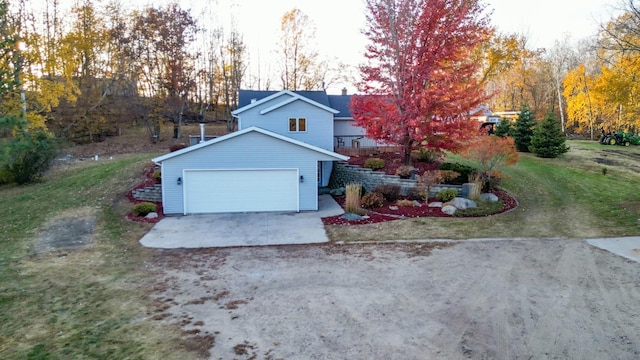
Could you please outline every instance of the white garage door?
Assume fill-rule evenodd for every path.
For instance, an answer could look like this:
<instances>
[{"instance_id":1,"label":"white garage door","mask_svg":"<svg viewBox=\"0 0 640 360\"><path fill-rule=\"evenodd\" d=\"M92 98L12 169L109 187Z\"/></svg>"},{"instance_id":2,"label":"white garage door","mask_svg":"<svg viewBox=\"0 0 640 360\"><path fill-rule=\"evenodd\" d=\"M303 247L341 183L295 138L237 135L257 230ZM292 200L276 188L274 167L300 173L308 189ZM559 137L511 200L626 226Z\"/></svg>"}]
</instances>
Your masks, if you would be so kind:
<instances>
[{"instance_id":1,"label":"white garage door","mask_svg":"<svg viewBox=\"0 0 640 360\"><path fill-rule=\"evenodd\" d=\"M263 169L233 170L185 170L183 187L185 204L184 203L185 213L259 212L264 211L299 211L298 189L299 183L297 169Z\"/></svg>"}]
</instances>

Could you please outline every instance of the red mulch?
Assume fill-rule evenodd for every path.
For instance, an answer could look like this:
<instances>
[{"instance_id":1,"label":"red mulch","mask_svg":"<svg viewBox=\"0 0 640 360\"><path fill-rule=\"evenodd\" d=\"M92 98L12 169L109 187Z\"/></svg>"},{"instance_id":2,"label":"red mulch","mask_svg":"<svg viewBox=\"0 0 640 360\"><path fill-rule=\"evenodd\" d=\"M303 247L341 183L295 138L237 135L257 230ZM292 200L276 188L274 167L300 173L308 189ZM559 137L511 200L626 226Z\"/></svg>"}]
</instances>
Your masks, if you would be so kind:
<instances>
[{"instance_id":1,"label":"red mulch","mask_svg":"<svg viewBox=\"0 0 640 360\"><path fill-rule=\"evenodd\" d=\"M133 197L133 193L135 190L144 188L148 186L154 186L156 183L153 174L155 170L154 166L149 167L151 168L145 170L146 179L142 182L131 189L125 194L128 200L135 204L143 202L150 202L136 199ZM163 210L161 202L151 202L155 204L156 204L158 217L150 219L151 218L140 217L135 215L131 212L126 215L127 219L134 221L140 222L151 223L156 223L164 217Z\"/></svg>"},{"instance_id":2,"label":"red mulch","mask_svg":"<svg viewBox=\"0 0 640 360\"><path fill-rule=\"evenodd\" d=\"M348 161L349 164L363 167L366 160L370 158L382 158L385 162L385 166L383 169L379 170L391 175L395 175L397 168L404 165L402 154L395 152L385 152L374 155L370 155L352 156ZM412 162L412 166L418 169L417 174L422 175L425 171L432 170L437 170L439 166L439 162L434 163L418 162L414 160Z\"/></svg>"},{"instance_id":3,"label":"red mulch","mask_svg":"<svg viewBox=\"0 0 640 360\"><path fill-rule=\"evenodd\" d=\"M421 202L422 206L419 207L403 206L398 207L398 210L392 210L388 207L394 204L388 204L382 207L368 210L366 214L368 218L356 221L350 221L341 217L341 215L321 219L325 225L355 225L370 224L407 218L430 217L453 217L442 212L440 207L429 207L427 203ZM498 213L483 216L489 216L494 215L508 211L516 207L517 203L516 199L504 191L493 191L503 203L503 207ZM334 199L344 208L345 196L334 196ZM429 202L436 201L436 199L429 199Z\"/></svg>"}]
</instances>

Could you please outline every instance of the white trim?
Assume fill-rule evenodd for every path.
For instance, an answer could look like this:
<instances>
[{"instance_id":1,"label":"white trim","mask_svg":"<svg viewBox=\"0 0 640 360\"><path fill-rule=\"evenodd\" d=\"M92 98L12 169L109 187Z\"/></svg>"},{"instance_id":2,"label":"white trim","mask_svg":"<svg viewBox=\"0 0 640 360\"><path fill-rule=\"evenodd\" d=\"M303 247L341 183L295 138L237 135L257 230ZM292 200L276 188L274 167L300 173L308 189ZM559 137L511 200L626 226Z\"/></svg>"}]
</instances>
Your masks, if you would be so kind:
<instances>
[{"instance_id":1,"label":"white trim","mask_svg":"<svg viewBox=\"0 0 640 360\"><path fill-rule=\"evenodd\" d=\"M185 181L187 172L212 172L235 171L296 171L296 188L295 192L296 198L296 207L295 211L300 213L300 181L299 183L300 172L299 168L223 168L221 169L183 169L182 174L182 184L183 190L182 194L183 200L183 215L187 215L187 182ZM318 207L316 196L316 211Z\"/></svg>"},{"instance_id":2,"label":"white trim","mask_svg":"<svg viewBox=\"0 0 640 360\"><path fill-rule=\"evenodd\" d=\"M270 112L280 108L296 101L300 100L317 107L328 112L335 114L339 113L339 111L329 107L307 98L301 95L293 94L293 97L281 102L274 105L265 109L260 110L260 115L264 115Z\"/></svg>"},{"instance_id":3,"label":"white trim","mask_svg":"<svg viewBox=\"0 0 640 360\"><path fill-rule=\"evenodd\" d=\"M288 90L285 90L278 92L263 98L255 102L249 104L241 108L232 111L232 115L236 115L240 113L262 104L285 94L295 97L297 95L296 94Z\"/></svg>"},{"instance_id":4,"label":"white trim","mask_svg":"<svg viewBox=\"0 0 640 360\"><path fill-rule=\"evenodd\" d=\"M332 157L336 160L341 160L345 161L349 159L349 157L302 142L258 127L253 126L248 128L241 130L213 139L172 152L152 159L153 163L161 163L161 162L199 149L208 146L251 132L257 132L308 149Z\"/></svg>"}]
</instances>

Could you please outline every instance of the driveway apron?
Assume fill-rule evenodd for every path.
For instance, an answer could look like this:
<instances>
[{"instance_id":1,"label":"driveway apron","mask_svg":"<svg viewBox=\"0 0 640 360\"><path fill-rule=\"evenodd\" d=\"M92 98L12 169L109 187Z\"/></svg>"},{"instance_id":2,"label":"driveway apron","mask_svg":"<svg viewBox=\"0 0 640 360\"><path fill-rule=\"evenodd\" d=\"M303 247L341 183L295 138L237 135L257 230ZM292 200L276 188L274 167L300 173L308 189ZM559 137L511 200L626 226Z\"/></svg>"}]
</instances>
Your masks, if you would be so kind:
<instances>
[{"instance_id":1,"label":"driveway apron","mask_svg":"<svg viewBox=\"0 0 640 360\"><path fill-rule=\"evenodd\" d=\"M246 246L322 243L329 241L320 218L342 214L343 210L333 199L330 195L320 195L319 200L319 210L315 211L295 213L239 213L209 214L167 217L158 222L139 242L145 247L166 249L179 248L196 248Z\"/></svg>"}]
</instances>

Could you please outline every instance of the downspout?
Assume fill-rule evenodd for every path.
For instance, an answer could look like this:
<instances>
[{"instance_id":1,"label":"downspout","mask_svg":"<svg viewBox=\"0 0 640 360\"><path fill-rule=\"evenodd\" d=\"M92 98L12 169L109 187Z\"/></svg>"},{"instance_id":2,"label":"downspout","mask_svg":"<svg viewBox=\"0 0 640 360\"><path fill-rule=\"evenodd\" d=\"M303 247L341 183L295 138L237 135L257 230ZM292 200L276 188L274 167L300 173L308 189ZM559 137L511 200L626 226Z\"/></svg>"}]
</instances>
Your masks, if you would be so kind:
<instances>
[{"instance_id":1,"label":"downspout","mask_svg":"<svg viewBox=\"0 0 640 360\"><path fill-rule=\"evenodd\" d=\"M200 143L206 142L205 141L205 124L203 123L201 123L199 124L200 128Z\"/></svg>"}]
</instances>

